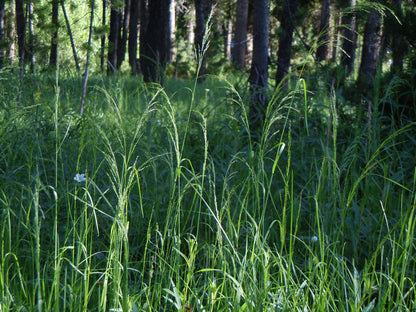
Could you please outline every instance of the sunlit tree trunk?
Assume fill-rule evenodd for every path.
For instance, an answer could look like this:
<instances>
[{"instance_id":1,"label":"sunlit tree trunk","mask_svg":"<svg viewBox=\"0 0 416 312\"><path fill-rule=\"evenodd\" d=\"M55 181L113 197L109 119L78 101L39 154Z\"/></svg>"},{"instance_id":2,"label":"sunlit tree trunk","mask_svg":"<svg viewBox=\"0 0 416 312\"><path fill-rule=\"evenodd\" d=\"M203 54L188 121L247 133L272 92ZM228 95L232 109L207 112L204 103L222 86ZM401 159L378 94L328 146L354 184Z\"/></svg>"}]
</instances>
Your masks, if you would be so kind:
<instances>
[{"instance_id":1,"label":"sunlit tree trunk","mask_svg":"<svg viewBox=\"0 0 416 312\"><path fill-rule=\"evenodd\" d=\"M298 0L292 0L290 1L286 1L284 6L283 13L280 20L280 25L282 34L279 40L278 59L278 66L276 74L276 86L279 86L285 78L288 73L289 75L290 69L291 53L293 36L294 26L294 17L297 10Z\"/></svg>"},{"instance_id":2,"label":"sunlit tree trunk","mask_svg":"<svg viewBox=\"0 0 416 312\"><path fill-rule=\"evenodd\" d=\"M341 53L342 53L341 58L341 64L346 70L348 75L352 73L354 66L355 59L356 41L356 16L354 12L348 12L342 16L342 25L344 25L343 32L342 46ZM349 6L350 6L349 10L352 10L356 4L356 0L349 0Z\"/></svg>"},{"instance_id":3,"label":"sunlit tree trunk","mask_svg":"<svg viewBox=\"0 0 416 312\"><path fill-rule=\"evenodd\" d=\"M61 7L64 15L65 21L67 27L67 31L69 36L72 50L77 73L81 72L80 71L80 68L78 58L76 49L72 33L68 17L66 11L65 6L63 0L61 3Z\"/></svg>"},{"instance_id":4,"label":"sunlit tree trunk","mask_svg":"<svg viewBox=\"0 0 416 312\"><path fill-rule=\"evenodd\" d=\"M34 48L35 44L34 39L34 33L33 12L33 3L31 2L26 3L27 16L28 27L29 31L28 46L26 50L28 55L28 58L30 62L30 69L33 74L35 71L35 59Z\"/></svg>"},{"instance_id":5,"label":"sunlit tree trunk","mask_svg":"<svg viewBox=\"0 0 416 312\"><path fill-rule=\"evenodd\" d=\"M100 62L101 72L104 73L105 67L105 45L106 37L104 33L101 37L101 45L100 58ZM106 6L107 0L102 0L102 26L105 27L106 23L106 14L107 4Z\"/></svg>"},{"instance_id":6,"label":"sunlit tree trunk","mask_svg":"<svg viewBox=\"0 0 416 312\"><path fill-rule=\"evenodd\" d=\"M234 38L232 50L232 60L239 68L243 69L245 66L246 39L247 33L248 4L248 0L238 0L237 3L236 15L236 19L234 31Z\"/></svg>"},{"instance_id":7,"label":"sunlit tree trunk","mask_svg":"<svg viewBox=\"0 0 416 312\"><path fill-rule=\"evenodd\" d=\"M250 121L253 132L254 131L258 130L263 121L265 112L266 112L267 100L268 60L269 55L268 51L269 47L269 38L268 19L269 13L267 0L255 0L253 4L254 5L253 28L253 50L252 61L249 79L251 100L250 113Z\"/></svg>"},{"instance_id":8,"label":"sunlit tree trunk","mask_svg":"<svg viewBox=\"0 0 416 312\"><path fill-rule=\"evenodd\" d=\"M58 20L58 4L59 6L58 0L53 0L52 3L52 23L53 31L51 39L51 47L49 65L52 67L56 67L57 63L58 47L58 25L59 27Z\"/></svg>"},{"instance_id":9,"label":"sunlit tree trunk","mask_svg":"<svg viewBox=\"0 0 416 312\"><path fill-rule=\"evenodd\" d=\"M321 15L320 28L318 46L316 54L316 58L318 61L322 61L330 59L329 58L329 30L330 14L330 0L322 0Z\"/></svg>"},{"instance_id":10,"label":"sunlit tree trunk","mask_svg":"<svg viewBox=\"0 0 416 312\"><path fill-rule=\"evenodd\" d=\"M382 19L380 13L374 9L369 13L367 20L364 31L363 45L361 58L361 62L359 72L359 81L360 81L368 85L373 85L376 73L379 54L381 45L382 29Z\"/></svg>"}]
</instances>

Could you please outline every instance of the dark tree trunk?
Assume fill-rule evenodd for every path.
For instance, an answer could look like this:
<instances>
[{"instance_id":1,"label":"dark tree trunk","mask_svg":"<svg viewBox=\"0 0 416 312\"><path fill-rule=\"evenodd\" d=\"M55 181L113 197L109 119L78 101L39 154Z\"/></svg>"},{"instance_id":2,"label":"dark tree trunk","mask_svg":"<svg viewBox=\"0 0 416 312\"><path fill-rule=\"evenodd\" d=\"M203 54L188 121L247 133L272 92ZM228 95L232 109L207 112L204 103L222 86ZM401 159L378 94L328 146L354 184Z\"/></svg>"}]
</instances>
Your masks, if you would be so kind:
<instances>
[{"instance_id":1,"label":"dark tree trunk","mask_svg":"<svg viewBox=\"0 0 416 312\"><path fill-rule=\"evenodd\" d=\"M140 58L140 62L137 63L138 69L138 70L141 74L143 72L141 68L143 48L142 48L145 44L145 37L147 29L148 19L148 0L139 0L139 26L140 24L139 31L140 31L139 36L139 41L140 53L139 51Z\"/></svg>"},{"instance_id":2,"label":"dark tree trunk","mask_svg":"<svg viewBox=\"0 0 416 312\"><path fill-rule=\"evenodd\" d=\"M4 19L5 9L4 4L5 4L4 0L0 0L0 69L3 67L4 63L4 54L5 56L4 50L5 45L6 47L5 38Z\"/></svg>"},{"instance_id":3,"label":"dark tree trunk","mask_svg":"<svg viewBox=\"0 0 416 312\"><path fill-rule=\"evenodd\" d=\"M392 35L391 49L392 51L392 71L395 73L399 73L403 71L403 66L404 58L408 50L408 44L404 36L403 24L399 24L394 18L389 18L393 20L390 22L394 25L393 29L396 31ZM403 19L402 0L393 0L393 8L396 15L402 22Z\"/></svg>"},{"instance_id":4,"label":"dark tree trunk","mask_svg":"<svg viewBox=\"0 0 416 312\"><path fill-rule=\"evenodd\" d=\"M120 69L121 65L125 58L126 51L126 47L128 35L130 15L130 6L131 0L125 0L124 14L120 17L120 24L122 31L119 42L118 41L117 54L117 69Z\"/></svg>"},{"instance_id":5,"label":"dark tree trunk","mask_svg":"<svg viewBox=\"0 0 416 312\"><path fill-rule=\"evenodd\" d=\"M110 27L108 52L108 63L107 72L108 74L115 73L117 68L117 49L119 45L120 35L120 17L121 15L118 8L112 7L110 15Z\"/></svg>"},{"instance_id":6,"label":"dark tree trunk","mask_svg":"<svg viewBox=\"0 0 416 312\"><path fill-rule=\"evenodd\" d=\"M205 28L207 20L212 9L212 0L195 0L195 40L197 55L197 64L198 80L201 81L205 80L204 76L206 73L206 69L205 54L208 48L208 40L204 40L206 30Z\"/></svg>"},{"instance_id":7,"label":"dark tree trunk","mask_svg":"<svg viewBox=\"0 0 416 312\"><path fill-rule=\"evenodd\" d=\"M148 21L143 40L140 41L140 52L141 66L144 82L155 82L162 83L164 72L169 55L170 49L170 0L150 0L148 6Z\"/></svg>"},{"instance_id":8,"label":"dark tree trunk","mask_svg":"<svg viewBox=\"0 0 416 312\"><path fill-rule=\"evenodd\" d=\"M16 24L17 32L18 52L18 56L21 64L23 65L25 58L25 54L26 32L26 21L23 3L23 0L15 0L16 14Z\"/></svg>"},{"instance_id":9,"label":"dark tree trunk","mask_svg":"<svg viewBox=\"0 0 416 312\"><path fill-rule=\"evenodd\" d=\"M105 46L106 36L103 34L101 37L101 45L100 58L100 62L101 72L104 73L105 67ZM105 27L106 23L106 12L107 6L106 4L107 0L102 0L102 26Z\"/></svg>"},{"instance_id":10,"label":"dark tree trunk","mask_svg":"<svg viewBox=\"0 0 416 312\"><path fill-rule=\"evenodd\" d=\"M139 0L131 0L130 14L129 33L128 43L129 61L130 66L132 75L136 75L137 71L137 64L136 60L137 56L138 31L139 6Z\"/></svg>"},{"instance_id":11,"label":"dark tree trunk","mask_svg":"<svg viewBox=\"0 0 416 312\"><path fill-rule=\"evenodd\" d=\"M359 72L359 76L358 80L363 83L367 85L372 86L374 82L376 73L379 54L380 50L382 33L382 20L381 16L379 12L373 9L369 14L365 27L364 31L363 46L362 51L361 62Z\"/></svg>"},{"instance_id":12,"label":"dark tree trunk","mask_svg":"<svg viewBox=\"0 0 416 312\"><path fill-rule=\"evenodd\" d=\"M343 15L342 20L342 25L346 25L343 29L342 50L341 62L341 66L345 68L347 75L350 75L353 71L355 59L356 39L356 16L354 12L348 12L347 14ZM351 9L355 7L356 3L356 0L349 0L349 5Z\"/></svg>"},{"instance_id":13,"label":"dark tree trunk","mask_svg":"<svg viewBox=\"0 0 416 312\"><path fill-rule=\"evenodd\" d=\"M248 0L237 0L236 19L233 45L232 50L232 59L237 66L242 69L245 67L245 62L246 40L247 29L248 7Z\"/></svg>"},{"instance_id":14,"label":"dark tree trunk","mask_svg":"<svg viewBox=\"0 0 416 312\"><path fill-rule=\"evenodd\" d=\"M269 14L268 5L268 0L255 0L254 3L253 28L253 51L251 69L249 79L251 100L250 115L250 121L253 132L254 131L258 130L264 118L264 114L266 110L267 101L266 94L267 96L268 64L269 33L268 26L268 18Z\"/></svg>"},{"instance_id":15,"label":"dark tree trunk","mask_svg":"<svg viewBox=\"0 0 416 312\"><path fill-rule=\"evenodd\" d=\"M51 39L51 45L50 58L49 65L52 67L56 68L57 63L58 47L58 26L59 28L58 21L58 12L59 4L58 0L53 0L52 3L52 25L54 29Z\"/></svg>"},{"instance_id":16,"label":"dark tree trunk","mask_svg":"<svg viewBox=\"0 0 416 312\"><path fill-rule=\"evenodd\" d=\"M276 74L276 86L279 86L285 78L287 74L289 74L290 70L291 52L293 36L294 26L294 17L296 13L297 9L298 1L296 0L285 1L284 7L281 19L280 18L282 34L279 40L278 59L278 66Z\"/></svg>"},{"instance_id":17,"label":"dark tree trunk","mask_svg":"<svg viewBox=\"0 0 416 312\"><path fill-rule=\"evenodd\" d=\"M316 56L317 61L322 61L330 59L329 58L329 32L330 10L330 0L322 0L321 14L320 29L318 45Z\"/></svg>"}]
</instances>

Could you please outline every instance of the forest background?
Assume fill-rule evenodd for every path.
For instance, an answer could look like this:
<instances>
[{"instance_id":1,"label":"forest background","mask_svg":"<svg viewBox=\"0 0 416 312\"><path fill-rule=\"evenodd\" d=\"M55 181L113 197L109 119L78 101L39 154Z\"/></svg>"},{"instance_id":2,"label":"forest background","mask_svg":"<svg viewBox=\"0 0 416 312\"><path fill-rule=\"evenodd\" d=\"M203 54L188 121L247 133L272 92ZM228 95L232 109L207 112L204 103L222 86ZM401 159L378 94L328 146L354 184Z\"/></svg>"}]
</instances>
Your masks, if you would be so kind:
<instances>
[{"instance_id":1,"label":"forest background","mask_svg":"<svg viewBox=\"0 0 416 312\"><path fill-rule=\"evenodd\" d=\"M0 311L172 311L415 311L416 303L415 223L416 189L416 9L414 0L368 1L247 0L221 1L128 0L78 1L70 0L0 1L0 216L1 220L0 275Z\"/></svg>"}]
</instances>

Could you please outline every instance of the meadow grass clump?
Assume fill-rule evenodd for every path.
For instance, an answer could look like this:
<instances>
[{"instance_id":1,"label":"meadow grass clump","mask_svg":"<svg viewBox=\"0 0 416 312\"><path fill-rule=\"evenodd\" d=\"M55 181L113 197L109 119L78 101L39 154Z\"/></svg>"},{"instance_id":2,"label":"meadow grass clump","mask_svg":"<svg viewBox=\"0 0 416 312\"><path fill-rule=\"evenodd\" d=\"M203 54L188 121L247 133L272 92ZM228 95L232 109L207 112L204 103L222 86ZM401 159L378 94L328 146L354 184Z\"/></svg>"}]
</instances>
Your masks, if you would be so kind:
<instances>
[{"instance_id":1,"label":"meadow grass clump","mask_svg":"<svg viewBox=\"0 0 416 312\"><path fill-rule=\"evenodd\" d=\"M260 138L251 141L247 98L228 80L208 76L205 82L168 80L165 87L144 84L131 78L91 78L83 117L77 115L80 81L72 77L46 75L28 80L18 104L7 86L1 91L0 134L0 205L1 209L0 310L77 311L224 311L358 311L415 310L414 210L416 177L413 133L414 123L388 131L379 125L376 110L369 111L347 127L339 117L339 99L336 91L308 90L306 81L300 80L286 93L279 91L271 97Z\"/></svg>"}]
</instances>

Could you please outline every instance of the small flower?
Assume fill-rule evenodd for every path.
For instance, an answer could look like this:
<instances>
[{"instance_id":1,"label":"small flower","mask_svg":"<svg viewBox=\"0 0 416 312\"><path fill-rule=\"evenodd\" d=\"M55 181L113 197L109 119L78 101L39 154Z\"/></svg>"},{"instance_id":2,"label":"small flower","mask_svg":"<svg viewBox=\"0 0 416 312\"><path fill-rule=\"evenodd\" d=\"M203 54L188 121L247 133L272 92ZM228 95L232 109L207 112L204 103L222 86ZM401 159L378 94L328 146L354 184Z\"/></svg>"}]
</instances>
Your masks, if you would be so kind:
<instances>
[{"instance_id":1,"label":"small flower","mask_svg":"<svg viewBox=\"0 0 416 312\"><path fill-rule=\"evenodd\" d=\"M318 237L316 236L312 236L311 239L312 244L313 243L317 243L318 241Z\"/></svg>"},{"instance_id":2,"label":"small flower","mask_svg":"<svg viewBox=\"0 0 416 312\"><path fill-rule=\"evenodd\" d=\"M85 174L79 174L77 173L74 178L75 181L79 183L86 181L86 179Z\"/></svg>"}]
</instances>

